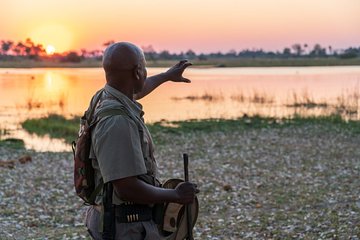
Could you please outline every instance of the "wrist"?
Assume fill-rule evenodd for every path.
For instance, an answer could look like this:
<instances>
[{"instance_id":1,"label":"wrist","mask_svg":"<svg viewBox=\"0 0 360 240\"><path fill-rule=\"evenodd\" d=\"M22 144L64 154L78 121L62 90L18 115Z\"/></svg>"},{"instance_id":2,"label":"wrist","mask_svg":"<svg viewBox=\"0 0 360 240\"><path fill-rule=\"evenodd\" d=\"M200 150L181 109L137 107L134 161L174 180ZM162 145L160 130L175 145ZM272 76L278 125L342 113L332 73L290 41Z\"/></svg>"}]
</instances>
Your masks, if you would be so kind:
<instances>
[{"instance_id":1,"label":"wrist","mask_svg":"<svg viewBox=\"0 0 360 240\"><path fill-rule=\"evenodd\" d=\"M162 83L166 82L170 80L170 77L168 73L166 72L162 72L164 73L160 73L159 75L161 83Z\"/></svg>"},{"instance_id":2,"label":"wrist","mask_svg":"<svg viewBox=\"0 0 360 240\"><path fill-rule=\"evenodd\" d=\"M163 189L166 193L164 197L165 202L178 202L180 199L180 197L178 193L175 189Z\"/></svg>"}]
</instances>

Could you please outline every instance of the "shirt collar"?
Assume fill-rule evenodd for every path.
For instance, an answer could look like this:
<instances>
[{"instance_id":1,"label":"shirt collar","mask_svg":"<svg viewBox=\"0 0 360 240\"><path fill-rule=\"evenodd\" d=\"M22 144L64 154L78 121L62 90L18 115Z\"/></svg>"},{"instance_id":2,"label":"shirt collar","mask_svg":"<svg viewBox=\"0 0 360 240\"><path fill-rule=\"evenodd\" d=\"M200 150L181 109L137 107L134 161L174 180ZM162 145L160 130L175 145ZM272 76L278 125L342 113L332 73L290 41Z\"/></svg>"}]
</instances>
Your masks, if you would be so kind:
<instances>
[{"instance_id":1,"label":"shirt collar","mask_svg":"<svg viewBox=\"0 0 360 240\"><path fill-rule=\"evenodd\" d=\"M113 96L114 97L118 99L121 103L125 105L125 107L132 111L137 116L141 117L145 114L144 113L142 110L142 105L136 101L134 100L129 99L125 94L107 84L106 84L104 88L106 92L107 92Z\"/></svg>"}]
</instances>

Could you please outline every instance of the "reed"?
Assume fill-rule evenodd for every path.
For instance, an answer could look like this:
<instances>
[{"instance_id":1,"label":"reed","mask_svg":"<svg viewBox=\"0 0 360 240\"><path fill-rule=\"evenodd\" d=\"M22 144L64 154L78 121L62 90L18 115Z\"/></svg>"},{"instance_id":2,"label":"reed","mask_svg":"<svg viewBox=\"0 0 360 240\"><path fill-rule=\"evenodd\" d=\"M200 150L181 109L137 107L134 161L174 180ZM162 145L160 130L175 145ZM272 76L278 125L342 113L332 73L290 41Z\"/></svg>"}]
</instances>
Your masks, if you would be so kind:
<instances>
[{"instance_id":1,"label":"reed","mask_svg":"<svg viewBox=\"0 0 360 240\"><path fill-rule=\"evenodd\" d=\"M67 99L64 93L63 93L59 96L58 105L62 111L63 109L64 111L64 108L67 103L66 99Z\"/></svg>"},{"instance_id":2,"label":"reed","mask_svg":"<svg viewBox=\"0 0 360 240\"><path fill-rule=\"evenodd\" d=\"M29 110L42 108L45 105L39 101L35 101L32 97L29 97L26 102L26 108Z\"/></svg>"},{"instance_id":3,"label":"reed","mask_svg":"<svg viewBox=\"0 0 360 240\"><path fill-rule=\"evenodd\" d=\"M259 92L254 90L252 94L253 95L247 96L242 92L241 91L236 94L233 94L230 98L235 101L237 101L242 103L246 103L265 104L274 104L275 102L275 97L267 94L263 92Z\"/></svg>"},{"instance_id":4,"label":"reed","mask_svg":"<svg viewBox=\"0 0 360 240\"><path fill-rule=\"evenodd\" d=\"M252 96L250 98L250 102L260 104L272 104L276 101L275 100L274 96L271 96L264 93L259 93L261 92L254 91Z\"/></svg>"},{"instance_id":5,"label":"reed","mask_svg":"<svg viewBox=\"0 0 360 240\"><path fill-rule=\"evenodd\" d=\"M191 95L184 97L175 97L171 98L172 100L177 101L181 100L198 101L202 101L211 102L224 100L224 97L222 93L217 94L213 94L206 92L204 94L200 95Z\"/></svg>"},{"instance_id":6,"label":"reed","mask_svg":"<svg viewBox=\"0 0 360 240\"><path fill-rule=\"evenodd\" d=\"M316 102L313 98L308 92L307 90L304 90L301 95L295 92L292 93L292 100L290 100L290 103L285 104L286 107L301 108L305 108L309 109L314 108L327 108L330 106L329 103L323 102Z\"/></svg>"},{"instance_id":7,"label":"reed","mask_svg":"<svg viewBox=\"0 0 360 240\"><path fill-rule=\"evenodd\" d=\"M360 93L359 88L356 88L351 91L347 91L341 95L336 98L337 103L336 101L335 109L337 113L342 115L349 116L358 115L359 111L359 109Z\"/></svg>"},{"instance_id":8,"label":"reed","mask_svg":"<svg viewBox=\"0 0 360 240\"><path fill-rule=\"evenodd\" d=\"M10 133L10 131L8 129L4 128L5 129L1 128L0 129L0 139L4 138L4 137Z\"/></svg>"},{"instance_id":9,"label":"reed","mask_svg":"<svg viewBox=\"0 0 360 240\"><path fill-rule=\"evenodd\" d=\"M241 92L237 92L239 93L233 95L229 98L231 98L231 100L236 101L242 103L246 102L247 98L244 94L244 93L240 91Z\"/></svg>"}]
</instances>

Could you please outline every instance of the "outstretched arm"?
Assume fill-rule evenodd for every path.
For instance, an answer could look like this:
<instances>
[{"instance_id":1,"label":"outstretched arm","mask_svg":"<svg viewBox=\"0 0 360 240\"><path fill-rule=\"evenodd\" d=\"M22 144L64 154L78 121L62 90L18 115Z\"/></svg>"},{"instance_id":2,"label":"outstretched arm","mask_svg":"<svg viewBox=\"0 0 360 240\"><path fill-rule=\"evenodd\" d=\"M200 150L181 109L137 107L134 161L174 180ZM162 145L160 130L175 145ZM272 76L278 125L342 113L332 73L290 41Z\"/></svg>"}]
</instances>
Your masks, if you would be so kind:
<instances>
[{"instance_id":1,"label":"outstretched arm","mask_svg":"<svg viewBox=\"0 0 360 240\"><path fill-rule=\"evenodd\" d=\"M186 60L183 60L178 63L163 73L149 77L145 80L144 86L141 92L136 94L134 94L134 99L138 100L146 96L163 83L167 81L180 82L190 83L191 81L188 79L183 77L182 75L185 69L191 65L193 65L191 63Z\"/></svg>"}]
</instances>

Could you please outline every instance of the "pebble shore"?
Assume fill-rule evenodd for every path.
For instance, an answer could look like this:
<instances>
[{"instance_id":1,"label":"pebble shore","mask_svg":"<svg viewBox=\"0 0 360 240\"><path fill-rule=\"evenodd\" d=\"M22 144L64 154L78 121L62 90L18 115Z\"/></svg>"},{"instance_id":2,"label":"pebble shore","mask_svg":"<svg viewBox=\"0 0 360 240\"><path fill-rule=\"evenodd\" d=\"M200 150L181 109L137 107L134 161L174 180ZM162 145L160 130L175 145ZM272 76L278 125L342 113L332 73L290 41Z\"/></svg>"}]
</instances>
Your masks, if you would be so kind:
<instances>
[{"instance_id":1,"label":"pebble shore","mask_svg":"<svg viewBox=\"0 0 360 240\"><path fill-rule=\"evenodd\" d=\"M194 232L195 239L353 239L360 239L360 135L335 128L330 128L315 124L282 128L267 128L233 131L189 132L181 134L159 132L153 135L157 143L156 152L160 179L163 181L169 178L183 178L182 152L189 153L190 179L198 184L201 192L198 196L200 204L199 216ZM44 153L0 147L1 160L17 159L26 154L32 156L32 161L24 164L17 163L14 168L0 168L0 239L89 239L83 223L83 215L85 208L74 192L72 178L73 161L71 152L57 153Z\"/></svg>"}]
</instances>

